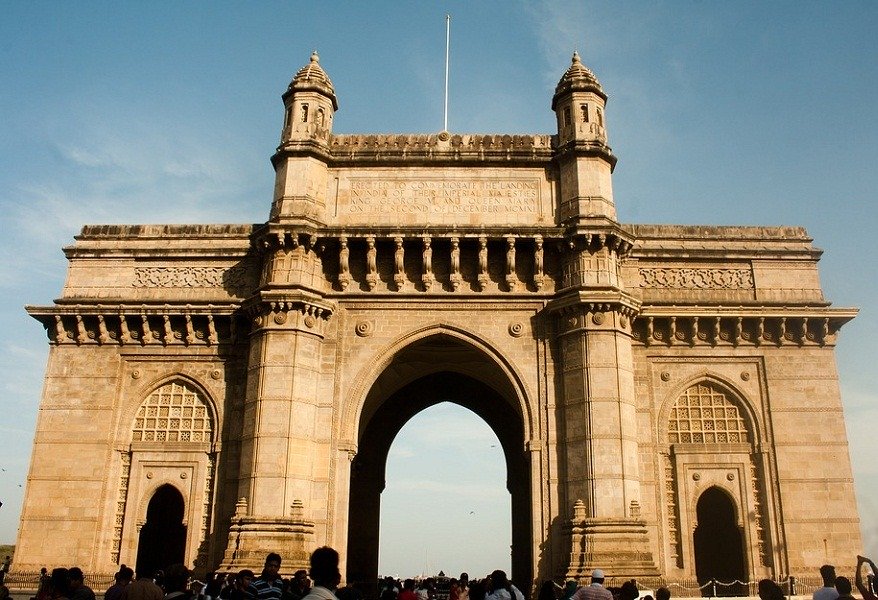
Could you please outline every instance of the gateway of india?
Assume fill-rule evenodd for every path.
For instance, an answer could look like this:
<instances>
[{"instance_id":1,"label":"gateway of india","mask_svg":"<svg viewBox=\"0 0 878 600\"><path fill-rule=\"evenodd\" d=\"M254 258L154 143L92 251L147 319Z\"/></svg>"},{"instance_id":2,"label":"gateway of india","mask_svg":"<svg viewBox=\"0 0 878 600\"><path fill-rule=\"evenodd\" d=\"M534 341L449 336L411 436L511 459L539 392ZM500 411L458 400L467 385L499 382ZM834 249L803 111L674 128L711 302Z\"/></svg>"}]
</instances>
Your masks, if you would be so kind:
<instances>
[{"instance_id":1,"label":"gateway of india","mask_svg":"<svg viewBox=\"0 0 878 600\"><path fill-rule=\"evenodd\" d=\"M584 578L597 566L611 578L722 581L814 575L821 564L852 565L861 542L834 352L839 330L857 310L831 307L820 287L817 264L821 254L802 227L632 225L618 221L612 183L614 165L602 85L575 53L551 100L558 130L550 134L347 135L332 132L338 97L315 52L286 89L280 145L271 159L277 177L267 221L256 225L89 225L64 250L70 265L62 294L52 305L26 308L47 330L50 350L13 571L75 563L91 574L113 574L122 562L143 571L181 561L202 571L260 569L268 552L280 552L285 573L307 566L310 551L325 544L340 550L347 582L374 581L378 573L380 502L389 447L406 421L429 406L446 400L473 410L495 431L504 451L511 505L512 577L527 589L535 579Z\"/></svg>"}]
</instances>

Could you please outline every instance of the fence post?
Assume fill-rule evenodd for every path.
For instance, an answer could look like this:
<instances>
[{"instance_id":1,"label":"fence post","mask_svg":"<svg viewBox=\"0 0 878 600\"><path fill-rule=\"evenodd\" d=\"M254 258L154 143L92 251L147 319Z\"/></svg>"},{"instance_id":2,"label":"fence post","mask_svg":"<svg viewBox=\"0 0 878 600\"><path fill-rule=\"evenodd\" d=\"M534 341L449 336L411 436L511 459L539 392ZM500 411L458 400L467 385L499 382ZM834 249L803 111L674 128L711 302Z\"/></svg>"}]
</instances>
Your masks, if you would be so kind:
<instances>
[{"instance_id":1,"label":"fence post","mask_svg":"<svg viewBox=\"0 0 878 600\"><path fill-rule=\"evenodd\" d=\"M797 595L796 584L796 579L794 576L790 575L788 576L789 584L789 596L793 596Z\"/></svg>"},{"instance_id":2,"label":"fence post","mask_svg":"<svg viewBox=\"0 0 878 600\"><path fill-rule=\"evenodd\" d=\"M717 582L715 578L712 578L710 584L711 582L711 597L717 597Z\"/></svg>"}]
</instances>

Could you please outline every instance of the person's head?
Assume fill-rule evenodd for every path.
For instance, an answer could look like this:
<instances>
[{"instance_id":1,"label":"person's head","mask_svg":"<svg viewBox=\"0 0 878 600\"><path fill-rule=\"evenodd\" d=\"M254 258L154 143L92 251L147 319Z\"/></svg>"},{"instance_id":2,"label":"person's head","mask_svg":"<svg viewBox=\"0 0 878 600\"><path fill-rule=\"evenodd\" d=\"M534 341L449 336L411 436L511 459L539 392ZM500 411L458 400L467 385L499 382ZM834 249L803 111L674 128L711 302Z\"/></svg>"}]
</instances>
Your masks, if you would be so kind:
<instances>
[{"instance_id":1,"label":"person's head","mask_svg":"<svg viewBox=\"0 0 878 600\"><path fill-rule=\"evenodd\" d=\"M541 600L547 600L556 598L555 590L555 586L553 581L549 580L545 580L541 586L538 597Z\"/></svg>"},{"instance_id":2,"label":"person's head","mask_svg":"<svg viewBox=\"0 0 878 600\"><path fill-rule=\"evenodd\" d=\"M83 585L84 575L81 569L77 567L73 567L68 570L68 576L69 588L72 592L77 589Z\"/></svg>"},{"instance_id":3,"label":"person's head","mask_svg":"<svg viewBox=\"0 0 878 600\"><path fill-rule=\"evenodd\" d=\"M592 573L591 578L592 583L604 584L605 577L603 571L600 569L594 569Z\"/></svg>"},{"instance_id":4,"label":"person's head","mask_svg":"<svg viewBox=\"0 0 878 600\"><path fill-rule=\"evenodd\" d=\"M840 595L850 595L852 591L852 587L851 583L849 579L845 577L837 577L835 581L835 587Z\"/></svg>"},{"instance_id":5,"label":"person's head","mask_svg":"<svg viewBox=\"0 0 878 600\"><path fill-rule=\"evenodd\" d=\"M54 568L51 573L50 582L51 592L53 597L66 597L69 592L69 579L68 570L65 568Z\"/></svg>"},{"instance_id":6,"label":"person's head","mask_svg":"<svg viewBox=\"0 0 878 600\"><path fill-rule=\"evenodd\" d=\"M404 581L403 585L403 589L407 590L412 591L415 589L415 582L414 580L409 578Z\"/></svg>"},{"instance_id":7,"label":"person's head","mask_svg":"<svg viewBox=\"0 0 878 600\"><path fill-rule=\"evenodd\" d=\"M295 572L292 580L292 584L301 590L304 590L310 587L310 582L307 571L303 569L300 569Z\"/></svg>"},{"instance_id":8,"label":"person's head","mask_svg":"<svg viewBox=\"0 0 878 600\"><path fill-rule=\"evenodd\" d=\"M41 576L45 576L49 573L48 572L46 567L42 567L40 570L40 571Z\"/></svg>"},{"instance_id":9,"label":"person's head","mask_svg":"<svg viewBox=\"0 0 878 600\"><path fill-rule=\"evenodd\" d=\"M252 570L244 569L239 571L236 577L235 581L235 585L238 590L245 590L249 587L255 576Z\"/></svg>"},{"instance_id":10,"label":"person's head","mask_svg":"<svg viewBox=\"0 0 878 600\"><path fill-rule=\"evenodd\" d=\"M509 590L510 586L506 573L502 570L496 570L491 573L491 590L498 590L502 589Z\"/></svg>"},{"instance_id":11,"label":"person's head","mask_svg":"<svg viewBox=\"0 0 878 600\"><path fill-rule=\"evenodd\" d=\"M469 579L468 573L464 572L460 574L459 580L462 587L468 585Z\"/></svg>"},{"instance_id":12,"label":"person's head","mask_svg":"<svg viewBox=\"0 0 878 600\"><path fill-rule=\"evenodd\" d=\"M271 580L277 579L279 572L282 563L280 555L274 552L267 554L262 574L264 578Z\"/></svg>"},{"instance_id":13,"label":"person's head","mask_svg":"<svg viewBox=\"0 0 878 600\"><path fill-rule=\"evenodd\" d=\"M669 589L665 587L659 587L655 592L655 600L670 600L671 597L671 593Z\"/></svg>"},{"instance_id":14,"label":"person's head","mask_svg":"<svg viewBox=\"0 0 878 600\"><path fill-rule=\"evenodd\" d=\"M338 552L328 546L324 546L315 550L312 554L310 560L310 575L315 585L323 587L331 590L337 587L341 579L339 568L339 557Z\"/></svg>"},{"instance_id":15,"label":"person's head","mask_svg":"<svg viewBox=\"0 0 878 600\"><path fill-rule=\"evenodd\" d=\"M620 595L620 600L636 600L639 596L639 591L636 584L635 580L630 580L624 582L621 588Z\"/></svg>"},{"instance_id":16,"label":"person's head","mask_svg":"<svg viewBox=\"0 0 878 600\"><path fill-rule=\"evenodd\" d=\"M165 571L164 576L164 588L166 593L179 592L186 591L190 576L189 570L181 563L170 565Z\"/></svg>"},{"instance_id":17,"label":"person's head","mask_svg":"<svg viewBox=\"0 0 878 600\"><path fill-rule=\"evenodd\" d=\"M836 578L835 566L826 564L820 567L819 571L823 580L824 587L834 587Z\"/></svg>"},{"instance_id":18,"label":"person's head","mask_svg":"<svg viewBox=\"0 0 878 600\"><path fill-rule=\"evenodd\" d=\"M769 579L763 579L758 582L758 594L761 600L784 600L784 596L782 591L778 584Z\"/></svg>"},{"instance_id":19,"label":"person's head","mask_svg":"<svg viewBox=\"0 0 878 600\"><path fill-rule=\"evenodd\" d=\"M126 585L131 582L134 575L134 571L129 567L122 565L118 573L116 574L115 579L117 583L122 585Z\"/></svg>"}]
</instances>

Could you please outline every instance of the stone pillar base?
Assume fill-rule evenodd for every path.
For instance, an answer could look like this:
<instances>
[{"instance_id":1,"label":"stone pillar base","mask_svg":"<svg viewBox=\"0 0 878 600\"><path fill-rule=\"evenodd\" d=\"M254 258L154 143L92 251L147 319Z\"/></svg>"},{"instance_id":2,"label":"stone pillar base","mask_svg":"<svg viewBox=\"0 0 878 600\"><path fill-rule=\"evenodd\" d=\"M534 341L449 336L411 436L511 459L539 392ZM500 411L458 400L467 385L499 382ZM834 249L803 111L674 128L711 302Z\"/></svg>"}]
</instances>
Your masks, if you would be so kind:
<instances>
[{"instance_id":1,"label":"stone pillar base","mask_svg":"<svg viewBox=\"0 0 878 600\"><path fill-rule=\"evenodd\" d=\"M603 570L606 578L644 578L657 577L661 574L655 564L645 521L630 518L604 519L587 518L571 522L570 529L572 546L569 566L565 575L567 579L581 580L590 577L592 570L597 569Z\"/></svg>"},{"instance_id":2,"label":"stone pillar base","mask_svg":"<svg viewBox=\"0 0 878 600\"><path fill-rule=\"evenodd\" d=\"M230 527L229 543L219 570L223 572L236 572L242 569L251 569L258 576L264 567L266 556L273 551L282 557L281 573L286 577L299 569L308 569L310 556L313 549L314 523L303 519L301 504L294 506L293 514L289 517L266 517L245 515L246 505L240 501Z\"/></svg>"}]
</instances>

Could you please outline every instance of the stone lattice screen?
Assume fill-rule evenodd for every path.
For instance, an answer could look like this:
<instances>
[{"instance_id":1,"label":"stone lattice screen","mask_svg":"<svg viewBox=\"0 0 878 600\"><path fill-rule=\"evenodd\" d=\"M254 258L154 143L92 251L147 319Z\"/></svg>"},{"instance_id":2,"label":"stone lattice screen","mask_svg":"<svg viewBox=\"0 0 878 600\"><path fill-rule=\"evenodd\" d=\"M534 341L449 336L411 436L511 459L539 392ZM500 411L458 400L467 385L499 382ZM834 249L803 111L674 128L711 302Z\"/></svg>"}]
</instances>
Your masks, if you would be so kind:
<instances>
[{"instance_id":1,"label":"stone lattice screen","mask_svg":"<svg viewBox=\"0 0 878 600\"><path fill-rule=\"evenodd\" d=\"M722 390L708 383L701 383L688 388L676 402L670 414L668 431L670 443L747 443L749 439L747 426L738 409Z\"/></svg>"},{"instance_id":2,"label":"stone lattice screen","mask_svg":"<svg viewBox=\"0 0 878 600\"><path fill-rule=\"evenodd\" d=\"M175 381L164 385L152 392L140 408L134 422L132 441L137 442L169 441L174 442L210 442L212 430L211 418L206 404L195 390L184 383Z\"/></svg>"}]
</instances>

